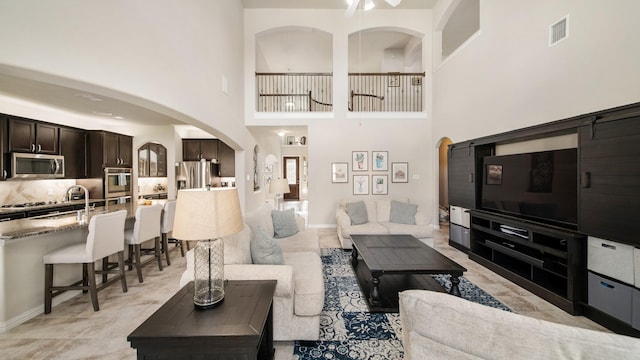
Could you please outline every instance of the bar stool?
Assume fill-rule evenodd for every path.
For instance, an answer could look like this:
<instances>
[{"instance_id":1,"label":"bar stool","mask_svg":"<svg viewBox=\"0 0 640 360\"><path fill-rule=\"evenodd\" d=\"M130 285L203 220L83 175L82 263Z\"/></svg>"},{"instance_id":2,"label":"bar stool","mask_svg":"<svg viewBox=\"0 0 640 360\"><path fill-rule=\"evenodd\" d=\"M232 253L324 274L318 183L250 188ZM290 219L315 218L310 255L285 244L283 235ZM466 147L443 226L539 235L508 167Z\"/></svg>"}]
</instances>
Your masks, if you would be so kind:
<instances>
[{"instance_id":1,"label":"bar stool","mask_svg":"<svg viewBox=\"0 0 640 360\"><path fill-rule=\"evenodd\" d=\"M78 290L89 291L94 311L99 311L97 292L116 281L120 279L123 292L128 292L124 270L124 232L127 210L121 210L112 213L93 215L89 221L87 238L85 243L72 244L52 251L43 256L43 262L45 266L45 289L44 314L51 313L52 298L63 293L68 290ZM82 263L83 273L82 280L67 286L53 286L54 264L79 264ZM118 254L118 268L109 268L104 265L109 255ZM96 284L96 274L103 274L103 281L99 288ZM103 258L103 269L95 270L95 262ZM107 273L116 275L105 281L105 277Z\"/></svg>"},{"instance_id":2,"label":"bar stool","mask_svg":"<svg viewBox=\"0 0 640 360\"><path fill-rule=\"evenodd\" d=\"M129 250L129 254L127 262L130 271L134 263L135 265L138 279L141 284L143 280L141 268L156 258L159 270L162 270L162 259L160 245L160 223L163 206L158 204L148 206L140 206L136 209L134 228L125 231L125 242L128 246ZM142 244L150 240L154 240L154 248L142 248ZM141 262L141 255L154 255L142 264Z\"/></svg>"},{"instance_id":3,"label":"bar stool","mask_svg":"<svg viewBox=\"0 0 640 360\"><path fill-rule=\"evenodd\" d=\"M162 247L165 253L167 264L168 267L170 264L170 258L168 245L169 243L169 235L173 229L174 219L175 218L176 200L168 200L164 205L162 216L161 227L162 243ZM171 239L173 243L174 241L180 248L182 256L184 256L184 250L182 241L174 239Z\"/></svg>"}]
</instances>

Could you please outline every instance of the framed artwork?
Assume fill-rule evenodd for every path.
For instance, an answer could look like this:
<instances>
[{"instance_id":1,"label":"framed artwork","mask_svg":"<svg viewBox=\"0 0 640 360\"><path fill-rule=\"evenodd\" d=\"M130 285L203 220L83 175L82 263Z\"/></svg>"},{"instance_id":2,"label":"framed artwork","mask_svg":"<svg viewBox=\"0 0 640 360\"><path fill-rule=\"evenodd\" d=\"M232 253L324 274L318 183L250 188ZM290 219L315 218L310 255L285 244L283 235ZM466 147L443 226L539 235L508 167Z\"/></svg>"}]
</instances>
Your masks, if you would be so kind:
<instances>
[{"instance_id":1,"label":"framed artwork","mask_svg":"<svg viewBox=\"0 0 640 360\"><path fill-rule=\"evenodd\" d=\"M406 162L395 162L393 163L392 164L392 182L395 183L408 183L408 163Z\"/></svg>"},{"instance_id":2,"label":"framed artwork","mask_svg":"<svg viewBox=\"0 0 640 360\"><path fill-rule=\"evenodd\" d=\"M384 195L388 194L388 175L372 175L372 194L377 195Z\"/></svg>"},{"instance_id":3,"label":"framed artwork","mask_svg":"<svg viewBox=\"0 0 640 360\"><path fill-rule=\"evenodd\" d=\"M411 80L411 85L416 86L418 86L422 85L422 78L420 77L412 77Z\"/></svg>"},{"instance_id":4,"label":"framed artwork","mask_svg":"<svg viewBox=\"0 0 640 360\"><path fill-rule=\"evenodd\" d=\"M488 164L487 167L486 184L489 185L500 185L502 181L502 165L492 165Z\"/></svg>"},{"instance_id":5,"label":"framed artwork","mask_svg":"<svg viewBox=\"0 0 640 360\"><path fill-rule=\"evenodd\" d=\"M332 183L347 183L348 181L348 163L344 162L336 162L331 164L332 174Z\"/></svg>"},{"instance_id":6,"label":"framed artwork","mask_svg":"<svg viewBox=\"0 0 640 360\"><path fill-rule=\"evenodd\" d=\"M293 145L295 142L295 136L287 136L287 145Z\"/></svg>"},{"instance_id":7,"label":"framed artwork","mask_svg":"<svg viewBox=\"0 0 640 360\"><path fill-rule=\"evenodd\" d=\"M372 170L375 171L387 171L388 169L388 152L386 151L373 151L372 154Z\"/></svg>"},{"instance_id":8,"label":"framed artwork","mask_svg":"<svg viewBox=\"0 0 640 360\"><path fill-rule=\"evenodd\" d=\"M399 87L399 83L400 79L399 80L399 75L389 75L388 82L388 86L391 87Z\"/></svg>"},{"instance_id":9,"label":"framed artwork","mask_svg":"<svg viewBox=\"0 0 640 360\"><path fill-rule=\"evenodd\" d=\"M369 176L367 175L354 175L353 178L353 194L356 195L368 195L369 193Z\"/></svg>"},{"instance_id":10,"label":"framed artwork","mask_svg":"<svg viewBox=\"0 0 640 360\"><path fill-rule=\"evenodd\" d=\"M272 174L265 174L264 177L264 186L268 188L272 179Z\"/></svg>"},{"instance_id":11,"label":"framed artwork","mask_svg":"<svg viewBox=\"0 0 640 360\"><path fill-rule=\"evenodd\" d=\"M368 169L368 152L366 151L353 151L352 154L352 171L367 171Z\"/></svg>"},{"instance_id":12,"label":"framed artwork","mask_svg":"<svg viewBox=\"0 0 640 360\"><path fill-rule=\"evenodd\" d=\"M265 172L268 173L274 172L273 171L273 164L265 164Z\"/></svg>"}]
</instances>

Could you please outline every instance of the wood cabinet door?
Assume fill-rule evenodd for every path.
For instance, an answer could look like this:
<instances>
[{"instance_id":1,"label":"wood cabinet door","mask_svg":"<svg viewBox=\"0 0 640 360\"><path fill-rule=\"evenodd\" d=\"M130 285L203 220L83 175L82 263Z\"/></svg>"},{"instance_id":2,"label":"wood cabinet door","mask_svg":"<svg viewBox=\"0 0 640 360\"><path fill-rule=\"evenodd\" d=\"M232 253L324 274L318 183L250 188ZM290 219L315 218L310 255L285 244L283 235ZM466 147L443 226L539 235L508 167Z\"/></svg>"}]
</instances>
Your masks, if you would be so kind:
<instances>
[{"instance_id":1,"label":"wood cabinet door","mask_svg":"<svg viewBox=\"0 0 640 360\"><path fill-rule=\"evenodd\" d=\"M138 177L150 177L149 168L150 168L149 163L149 144L143 144L138 150Z\"/></svg>"},{"instance_id":2,"label":"wood cabinet door","mask_svg":"<svg viewBox=\"0 0 640 360\"><path fill-rule=\"evenodd\" d=\"M36 121L35 126L36 142L35 140L36 153L51 154L58 154L58 135L59 127L54 125L38 123Z\"/></svg>"},{"instance_id":3,"label":"wood cabinet door","mask_svg":"<svg viewBox=\"0 0 640 360\"><path fill-rule=\"evenodd\" d=\"M11 118L9 120L8 132L9 146L9 152L35 152L35 124L33 121Z\"/></svg>"},{"instance_id":4,"label":"wood cabinet door","mask_svg":"<svg viewBox=\"0 0 640 360\"><path fill-rule=\"evenodd\" d=\"M87 176L86 157L86 132L78 129L76 129L61 127L59 131L60 142L59 145L59 153L65 157L65 178L74 179L84 178Z\"/></svg>"},{"instance_id":5,"label":"wood cabinet door","mask_svg":"<svg viewBox=\"0 0 640 360\"><path fill-rule=\"evenodd\" d=\"M158 144L157 147L157 171L156 176L161 177L163 177L167 176L167 149L162 145Z\"/></svg>"},{"instance_id":6,"label":"wood cabinet door","mask_svg":"<svg viewBox=\"0 0 640 360\"><path fill-rule=\"evenodd\" d=\"M475 149L472 145L467 146L463 145L462 146L454 144L449 148L448 155L448 180L449 204L471 209L475 209L475 183L476 179L475 168Z\"/></svg>"},{"instance_id":7,"label":"wood cabinet door","mask_svg":"<svg viewBox=\"0 0 640 360\"><path fill-rule=\"evenodd\" d=\"M112 133L105 132L103 135L103 144L102 148L103 154L103 167L115 166L119 166L119 150L118 152L119 135Z\"/></svg>"},{"instance_id":8,"label":"wood cabinet door","mask_svg":"<svg viewBox=\"0 0 640 360\"><path fill-rule=\"evenodd\" d=\"M133 167L133 150L132 137L124 135L118 135L118 154L120 161L119 166L124 167Z\"/></svg>"},{"instance_id":9,"label":"wood cabinet door","mask_svg":"<svg viewBox=\"0 0 640 360\"><path fill-rule=\"evenodd\" d=\"M200 140L194 139L182 139L183 149L183 161L200 161Z\"/></svg>"},{"instance_id":10,"label":"wood cabinet door","mask_svg":"<svg viewBox=\"0 0 640 360\"><path fill-rule=\"evenodd\" d=\"M218 157L221 177L235 177L235 151L225 143L219 140L218 145Z\"/></svg>"},{"instance_id":11,"label":"wood cabinet door","mask_svg":"<svg viewBox=\"0 0 640 360\"><path fill-rule=\"evenodd\" d=\"M597 123L592 126L582 126L579 131L580 182L579 197L579 231L593 236L640 245L638 235L640 228L636 208L640 201L640 116L626 119Z\"/></svg>"},{"instance_id":12,"label":"wood cabinet door","mask_svg":"<svg viewBox=\"0 0 640 360\"><path fill-rule=\"evenodd\" d=\"M214 159L218 159L218 139L206 139L200 141L200 147L201 159L211 160Z\"/></svg>"}]
</instances>

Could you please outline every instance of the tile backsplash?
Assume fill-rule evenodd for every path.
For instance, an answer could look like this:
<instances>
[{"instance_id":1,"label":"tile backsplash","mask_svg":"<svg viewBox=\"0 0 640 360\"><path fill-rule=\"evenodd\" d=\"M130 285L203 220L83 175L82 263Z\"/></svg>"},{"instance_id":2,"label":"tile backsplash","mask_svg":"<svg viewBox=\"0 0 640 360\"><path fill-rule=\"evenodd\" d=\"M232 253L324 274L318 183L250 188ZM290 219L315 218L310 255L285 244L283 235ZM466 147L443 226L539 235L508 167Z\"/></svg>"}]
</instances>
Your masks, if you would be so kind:
<instances>
[{"instance_id":1,"label":"tile backsplash","mask_svg":"<svg viewBox=\"0 0 640 360\"><path fill-rule=\"evenodd\" d=\"M0 182L0 205L9 204L15 204L38 201L61 201L64 192L69 186L77 184L74 179L67 179L55 180L10 180Z\"/></svg>"},{"instance_id":2,"label":"tile backsplash","mask_svg":"<svg viewBox=\"0 0 640 360\"><path fill-rule=\"evenodd\" d=\"M168 183L166 177L154 177L150 178L138 178L138 195L148 195L156 193L166 193L168 189Z\"/></svg>"}]
</instances>

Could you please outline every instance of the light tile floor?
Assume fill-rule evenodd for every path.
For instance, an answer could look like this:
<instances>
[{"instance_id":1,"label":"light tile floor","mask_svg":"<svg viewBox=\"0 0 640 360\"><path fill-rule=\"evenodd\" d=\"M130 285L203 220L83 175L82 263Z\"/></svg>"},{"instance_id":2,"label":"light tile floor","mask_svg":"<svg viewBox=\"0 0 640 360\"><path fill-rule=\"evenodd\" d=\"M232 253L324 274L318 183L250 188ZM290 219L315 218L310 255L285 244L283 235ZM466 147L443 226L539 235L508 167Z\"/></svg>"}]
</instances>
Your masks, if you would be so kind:
<instances>
[{"instance_id":1,"label":"light tile floor","mask_svg":"<svg viewBox=\"0 0 640 360\"><path fill-rule=\"evenodd\" d=\"M54 307L51 314L38 316L0 335L0 359L136 359L136 352L125 339L129 334L177 291L180 277L186 267L186 262L177 249L172 249L172 264L161 271L150 265L143 269L144 283L137 283L135 271L126 273L130 292L124 294L117 283L99 293L100 312L93 312L88 295L80 295ZM435 232L435 248L467 268L465 277L491 294L518 313L538 318L581 327L606 331L606 329L584 317L572 316L529 292L470 260L465 254L447 245L448 227ZM318 229L322 247L337 247L339 243L334 229ZM293 344L289 342L277 343L276 359L291 359Z\"/></svg>"}]
</instances>

